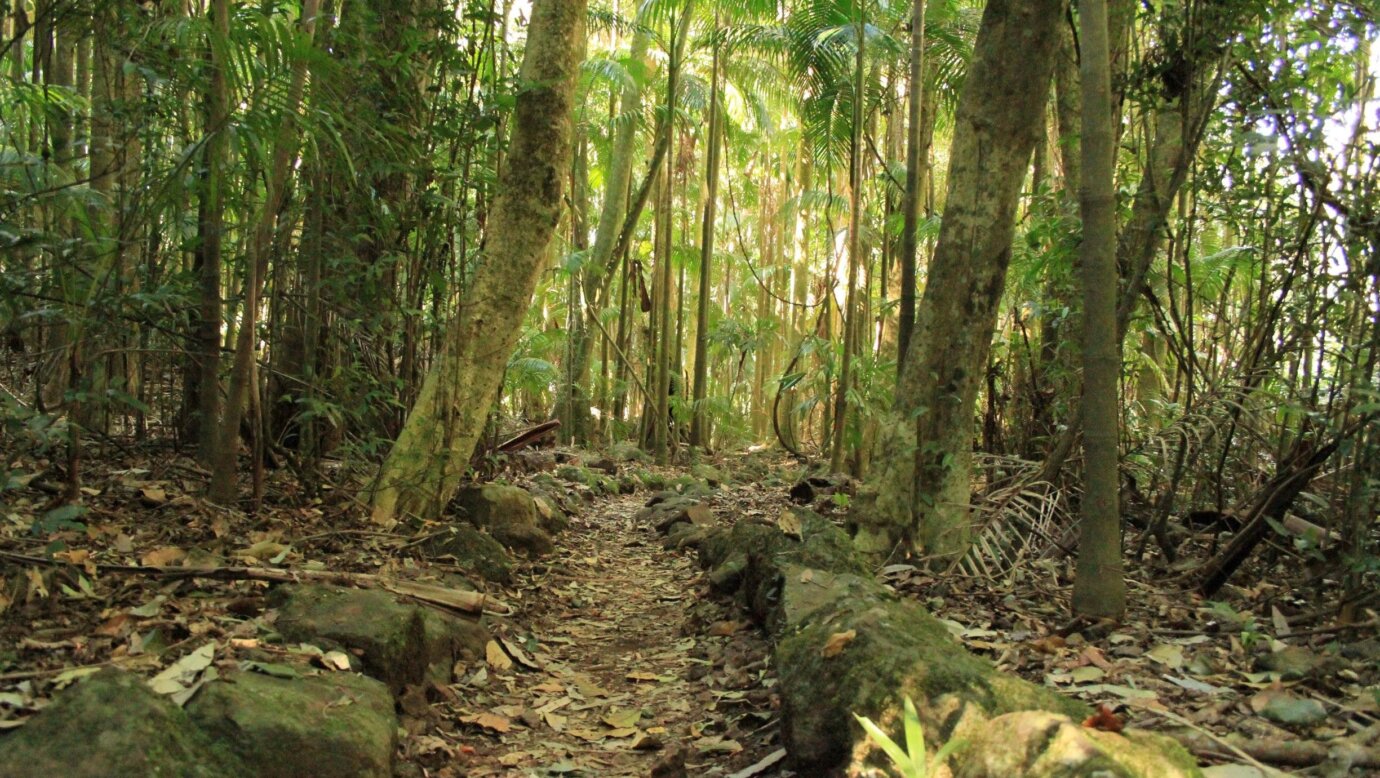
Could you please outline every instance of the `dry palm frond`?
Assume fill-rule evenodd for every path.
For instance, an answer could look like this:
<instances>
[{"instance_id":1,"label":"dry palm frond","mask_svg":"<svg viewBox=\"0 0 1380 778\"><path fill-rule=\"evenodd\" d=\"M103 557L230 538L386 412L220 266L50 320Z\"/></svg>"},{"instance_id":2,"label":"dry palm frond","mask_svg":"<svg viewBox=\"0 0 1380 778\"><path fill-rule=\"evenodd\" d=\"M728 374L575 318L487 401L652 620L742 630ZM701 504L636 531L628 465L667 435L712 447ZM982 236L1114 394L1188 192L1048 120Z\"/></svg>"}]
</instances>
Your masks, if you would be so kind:
<instances>
[{"instance_id":1,"label":"dry palm frond","mask_svg":"<svg viewBox=\"0 0 1380 778\"><path fill-rule=\"evenodd\" d=\"M972 507L976 531L973 544L957 564L959 570L976 577L996 579L1016 568L1024 560L1038 558L1050 546L1057 543L1070 521L1066 492L1049 483L1035 480L1040 464L1012 457L980 456L975 462L989 486Z\"/></svg>"}]
</instances>

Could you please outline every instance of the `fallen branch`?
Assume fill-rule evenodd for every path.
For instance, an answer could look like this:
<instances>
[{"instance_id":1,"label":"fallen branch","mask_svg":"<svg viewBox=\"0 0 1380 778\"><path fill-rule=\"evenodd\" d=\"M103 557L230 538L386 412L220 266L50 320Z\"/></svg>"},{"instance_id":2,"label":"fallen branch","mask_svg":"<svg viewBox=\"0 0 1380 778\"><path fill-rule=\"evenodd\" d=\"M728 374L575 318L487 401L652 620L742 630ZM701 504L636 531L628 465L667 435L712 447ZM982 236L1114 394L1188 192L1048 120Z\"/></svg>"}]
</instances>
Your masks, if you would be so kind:
<instances>
[{"instance_id":1,"label":"fallen branch","mask_svg":"<svg viewBox=\"0 0 1380 778\"><path fill-rule=\"evenodd\" d=\"M390 579L371 574L312 570L296 570L254 567L220 567L198 568L186 567L114 565L102 564L94 566L97 572L141 575L169 580L196 578L225 581L254 580L281 583L315 582L386 590L421 604L468 616L478 615L487 612L497 615L510 615L512 607L482 593L454 590L443 587L409 581ZM0 559L30 565L67 566L71 563L43 557L0 551ZM502 610L493 610L496 605Z\"/></svg>"},{"instance_id":2,"label":"fallen branch","mask_svg":"<svg viewBox=\"0 0 1380 778\"><path fill-rule=\"evenodd\" d=\"M520 433L498 445L494 450L504 453L511 453L526 447L536 442L549 433L559 428L562 423L557 419L552 419Z\"/></svg>"},{"instance_id":3,"label":"fallen branch","mask_svg":"<svg viewBox=\"0 0 1380 778\"><path fill-rule=\"evenodd\" d=\"M1340 740L1331 742L1271 740L1261 739L1247 740L1235 735L1223 741L1197 732L1182 730L1165 731L1194 755L1205 757L1222 757L1224 752L1223 743L1228 744L1232 750L1238 750L1261 762L1285 767L1304 768L1319 765L1330 760L1356 768L1380 768L1380 749L1363 747L1349 740Z\"/></svg>"}]
</instances>

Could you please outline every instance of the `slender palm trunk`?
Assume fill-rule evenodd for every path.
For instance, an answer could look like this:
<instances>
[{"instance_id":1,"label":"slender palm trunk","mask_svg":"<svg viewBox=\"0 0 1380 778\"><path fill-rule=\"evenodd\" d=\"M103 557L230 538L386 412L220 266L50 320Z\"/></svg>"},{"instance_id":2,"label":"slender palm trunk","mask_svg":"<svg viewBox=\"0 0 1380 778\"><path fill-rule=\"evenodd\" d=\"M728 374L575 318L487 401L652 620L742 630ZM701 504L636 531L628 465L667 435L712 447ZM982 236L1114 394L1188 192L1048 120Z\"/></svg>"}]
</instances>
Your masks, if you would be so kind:
<instances>
[{"instance_id":1,"label":"slender palm trunk","mask_svg":"<svg viewBox=\"0 0 1380 778\"><path fill-rule=\"evenodd\" d=\"M709 137L706 166L706 190L702 228L698 305L696 323L692 400L692 418L689 443L693 447L708 447L710 442L709 418L705 404L707 397L708 346L709 313L711 292L711 274L713 262L721 132L719 85L721 51L717 43L713 53L708 133Z\"/></svg>"},{"instance_id":2,"label":"slender palm trunk","mask_svg":"<svg viewBox=\"0 0 1380 778\"><path fill-rule=\"evenodd\" d=\"M1116 220L1113 182L1115 158L1113 138L1106 0L1080 0L1082 112L1081 142L1083 178L1080 196L1083 228L1081 247L1084 312L1083 325L1084 490L1077 574L1072 599L1073 612L1083 616L1119 618L1124 611L1126 595L1122 563L1119 500L1118 442L1120 361L1116 323Z\"/></svg>"}]
</instances>

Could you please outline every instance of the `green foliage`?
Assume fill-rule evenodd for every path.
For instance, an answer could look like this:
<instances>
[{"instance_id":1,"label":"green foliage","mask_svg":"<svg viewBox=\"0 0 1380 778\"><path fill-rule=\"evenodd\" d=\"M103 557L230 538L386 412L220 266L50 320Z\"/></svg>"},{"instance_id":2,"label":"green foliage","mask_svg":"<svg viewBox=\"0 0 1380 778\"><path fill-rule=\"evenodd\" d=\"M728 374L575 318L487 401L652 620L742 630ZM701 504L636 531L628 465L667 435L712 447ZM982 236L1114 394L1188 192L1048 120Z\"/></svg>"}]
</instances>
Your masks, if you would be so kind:
<instances>
[{"instance_id":1,"label":"green foliage","mask_svg":"<svg viewBox=\"0 0 1380 778\"><path fill-rule=\"evenodd\" d=\"M904 778L925 778L942 765L958 750L964 746L964 740L951 740L943 744L933 757L927 756L922 726L912 700L907 695L904 700L903 728L906 745L904 749L870 719L854 714L855 718L869 736L887 755L897 773Z\"/></svg>"}]
</instances>

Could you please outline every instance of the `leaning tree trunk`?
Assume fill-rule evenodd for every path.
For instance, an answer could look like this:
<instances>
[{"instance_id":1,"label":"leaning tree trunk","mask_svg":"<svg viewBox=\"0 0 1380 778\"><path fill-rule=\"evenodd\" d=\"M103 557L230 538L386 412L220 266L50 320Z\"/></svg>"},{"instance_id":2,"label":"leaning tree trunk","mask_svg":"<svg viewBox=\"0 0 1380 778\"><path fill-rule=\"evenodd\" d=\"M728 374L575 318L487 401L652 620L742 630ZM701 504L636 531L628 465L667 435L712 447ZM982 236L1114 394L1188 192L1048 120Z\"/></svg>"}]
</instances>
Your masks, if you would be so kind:
<instances>
[{"instance_id":1,"label":"leaning tree trunk","mask_svg":"<svg viewBox=\"0 0 1380 778\"><path fill-rule=\"evenodd\" d=\"M889 420L882 423L875 468L855 512L858 546L866 552L886 554L901 540L917 541L928 553L954 558L967 548L969 532L969 500L974 402L986 360L1011 251L1016 205L1039 129L1064 3L1060 0L991 0L984 11L972 65L956 115L946 203L941 230Z\"/></svg>"},{"instance_id":2,"label":"leaning tree trunk","mask_svg":"<svg viewBox=\"0 0 1380 778\"><path fill-rule=\"evenodd\" d=\"M451 328L442 354L428 372L415 405L371 489L372 519L388 525L407 515L436 515L458 488L496 395L560 216L562 183L570 164L574 89L584 50L585 0L538 0L534 3L520 79L507 166L502 170L483 257Z\"/></svg>"}]
</instances>

